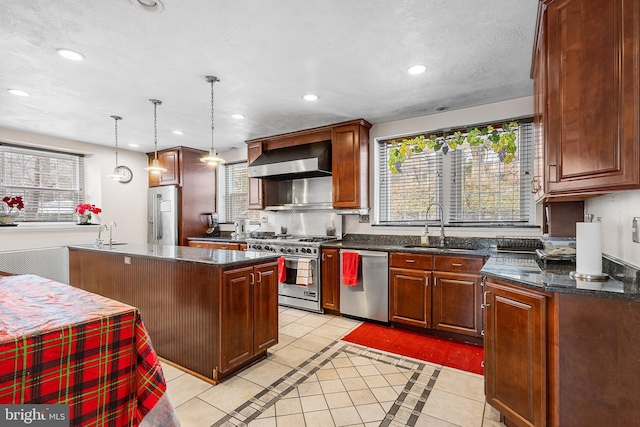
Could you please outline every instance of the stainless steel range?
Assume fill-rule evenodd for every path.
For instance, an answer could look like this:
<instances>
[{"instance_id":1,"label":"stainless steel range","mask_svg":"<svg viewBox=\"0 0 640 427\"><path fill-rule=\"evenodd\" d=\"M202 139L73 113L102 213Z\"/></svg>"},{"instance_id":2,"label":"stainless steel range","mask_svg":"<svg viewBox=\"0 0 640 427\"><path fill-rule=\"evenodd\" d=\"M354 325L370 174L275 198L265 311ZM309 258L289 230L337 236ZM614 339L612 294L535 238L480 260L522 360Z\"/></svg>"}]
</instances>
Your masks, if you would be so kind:
<instances>
[{"instance_id":1,"label":"stainless steel range","mask_svg":"<svg viewBox=\"0 0 640 427\"><path fill-rule=\"evenodd\" d=\"M248 250L252 251L278 253L284 257L284 268L283 277L279 277L279 305L294 307L316 312L322 312L320 291L321 287L320 260L321 252L320 247L323 242L335 240L336 236L299 236L281 235L276 237L264 238L247 238Z\"/></svg>"}]
</instances>

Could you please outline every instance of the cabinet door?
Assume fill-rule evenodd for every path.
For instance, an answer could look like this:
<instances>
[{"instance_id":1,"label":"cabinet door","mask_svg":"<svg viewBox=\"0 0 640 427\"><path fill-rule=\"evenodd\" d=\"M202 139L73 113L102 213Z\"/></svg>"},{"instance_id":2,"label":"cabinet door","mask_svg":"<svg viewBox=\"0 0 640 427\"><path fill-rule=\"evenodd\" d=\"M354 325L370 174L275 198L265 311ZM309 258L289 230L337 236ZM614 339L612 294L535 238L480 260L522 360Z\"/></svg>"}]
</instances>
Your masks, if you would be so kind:
<instances>
[{"instance_id":1,"label":"cabinet door","mask_svg":"<svg viewBox=\"0 0 640 427\"><path fill-rule=\"evenodd\" d=\"M545 426L547 417L546 364L546 296L527 289L496 282L487 281L485 294L485 384L487 401L516 426Z\"/></svg>"},{"instance_id":2,"label":"cabinet door","mask_svg":"<svg viewBox=\"0 0 640 427\"><path fill-rule=\"evenodd\" d=\"M220 370L224 372L247 361L254 355L253 348L253 319L254 315L253 308L253 295L251 277L253 273L253 267L243 267L245 268L232 269L223 271L222 275L221 326L221 343L222 359L220 363Z\"/></svg>"},{"instance_id":3,"label":"cabinet door","mask_svg":"<svg viewBox=\"0 0 640 427\"><path fill-rule=\"evenodd\" d=\"M574 0L549 2L547 7L548 93L548 181L550 194L601 192L605 191L638 188L640 184L640 108L640 73L638 65L640 58L638 46L640 42L640 2L621 0Z\"/></svg>"},{"instance_id":4,"label":"cabinet door","mask_svg":"<svg viewBox=\"0 0 640 427\"><path fill-rule=\"evenodd\" d=\"M257 265L254 269L253 299L254 303L254 337L253 354L255 355L278 343L278 295L277 262L272 262L267 264Z\"/></svg>"},{"instance_id":5,"label":"cabinet door","mask_svg":"<svg viewBox=\"0 0 640 427\"><path fill-rule=\"evenodd\" d=\"M180 161L179 150L173 149L169 150L158 151L158 159L161 166L167 169L167 171L159 173L149 173L149 187L154 187L164 185L180 185ZM149 162L155 158L155 153L148 153Z\"/></svg>"},{"instance_id":6,"label":"cabinet door","mask_svg":"<svg viewBox=\"0 0 640 427\"><path fill-rule=\"evenodd\" d=\"M248 178L248 209L263 209L265 205L263 184L263 180L259 178ZM248 165L249 165L262 154L263 145L262 142L253 142L248 144L247 149L247 155Z\"/></svg>"},{"instance_id":7,"label":"cabinet door","mask_svg":"<svg viewBox=\"0 0 640 427\"><path fill-rule=\"evenodd\" d=\"M433 328L440 330L474 336L480 336L481 326L480 301L480 289L481 277L474 274L466 274L442 272L433 272L432 302L432 320Z\"/></svg>"},{"instance_id":8,"label":"cabinet door","mask_svg":"<svg viewBox=\"0 0 640 427\"><path fill-rule=\"evenodd\" d=\"M321 269L322 291L322 304L323 308L338 311L340 308L340 274L339 249L323 249L322 252Z\"/></svg>"},{"instance_id":9,"label":"cabinet door","mask_svg":"<svg viewBox=\"0 0 640 427\"><path fill-rule=\"evenodd\" d=\"M368 138L362 127L356 124L336 127L332 131L332 192L334 208L368 208Z\"/></svg>"},{"instance_id":10,"label":"cabinet door","mask_svg":"<svg viewBox=\"0 0 640 427\"><path fill-rule=\"evenodd\" d=\"M398 268L390 268L389 299L390 321L426 328L431 328L431 291L429 285L431 274L429 271Z\"/></svg>"}]
</instances>

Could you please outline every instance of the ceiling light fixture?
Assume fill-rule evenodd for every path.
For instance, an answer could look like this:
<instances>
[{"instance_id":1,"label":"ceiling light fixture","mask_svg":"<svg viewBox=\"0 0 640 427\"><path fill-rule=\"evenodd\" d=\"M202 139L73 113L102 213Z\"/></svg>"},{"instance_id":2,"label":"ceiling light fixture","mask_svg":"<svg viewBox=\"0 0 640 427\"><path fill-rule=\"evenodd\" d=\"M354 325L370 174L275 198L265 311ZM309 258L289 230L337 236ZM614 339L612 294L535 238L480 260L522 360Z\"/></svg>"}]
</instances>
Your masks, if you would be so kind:
<instances>
[{"instance_id":1,"label":"ceiling light fixture","mask_svg":"<svg viewBox=\"0 0 640 427\"><path fill-rule=\"evenodd\" d=\"M155 99L149 99L150 102L154 104L154 151L155 155L150 165L145 170L151 173L158 173L165 172L168 170L161 166L158 159L157 150L157 106L162 104L162 101Z\"/></svg>"},{"instance_id":2,"label":"ceiling light fixture","mask_svg":"<svg viewBox=\"0 0 640 427\"><path fill-rule=\"evenodd\" d=\"M153 13L157 13L161 12L164 8L164 6L160 0L130 0L131 4L145 11Z\"/></svg>"},{"instance_id":3,"label":"ceiling light fixture","mask_svg":"<svg viewBox=\"0 0 640 427\"><path fill-rule=\"evenodd\" d=\"M172 133L176 135L184 135L184 132L180 130L173 130Z\"/></svg>"},{"instance_id":4,"label":"ceiling light fixture","mask_svg":"<svg viewBox=\"0 0 640 427\"><path fill-rule=\"evenodd\" d=\"M109 116L114 119L115 123L115 166L113 172L109 177L113 179L122 183L127 183L131 181L132 177L132 172L128 167L124 166L120 166L118 163L118 120L122 120L122 118L115 115Z\"/></svg>"},{"instance_id":5,"label":"ceiling light fixture","mask_svg":"<svg viewBox=\"0 0 640 427\"><path fill-rule=\"evenodd\" d=\"M317 95L313 94L307 94L303 96L303 99L307 101L316 101L319 97Z\"/></svg>"},{"instance_id":6,"label":"ceiling light fixture","mask_svg":"<svg viewBox=\"0 0 640 427\"><path fill-rule=\"evenodd\" d=\"M66 59L68 59L74 61L81 61L85 59L84 55L76 51L69 49L64 48L60 48L56 50L56 51L58 55Z\"/></svg>"},{"instance_id":7,"label":"ceiling light fixture","mask_svg":"<svg viewBox=\"0 0 640 427\"><path fill-rule=\"evenodd\" d=\"M450 108L446 106L442 106L437 108L436 107L436 111L441 112L446 111Z\"/></svg>"},{"instance_id":8,"label":"ceiling light fixture","mask_svg":"<svg viewBox=\"0 0 640 427\"><path fill-rule=\"evenodd\" d=\"M205 80L210 83L211 87L211 148L208 154L200 159L200 161L214 166L225 162L225 160L219 157L216 153L214 146L214 83L221 80L214 76L205 76Z\"/></svg>"},{"instance_id":9,"label":"ceiling light fixture","mask_svg":"<svg viewBox=\"0 0 640 427\"><path fill-rule=\"evenodd\" d=\"M416 75L421 74L425 72L427 67L424 65L414 65L407 69L407 71L409 74Z\"/></svg>"},{"instance_id":10,"label":"ceiling light fixture","mask_svg":"<svg viewBox=\"0 0 640 427\"><path fill-rule=\"evenodd\" d=\"M17 89L8 89L7 91L11 94L18 96L22 96L25 97L30 96L30 93Z\"/></svg>"},{"instance_id":11,"label":"ceiling light fixture","mask_svg":"<svg viewBox=\"0 0 640 427\"><path fill-rule=\"evenodd\" d=\"M244 119L245 117L244 115L240 114L234 114L233 113L232 118L239 119Z\"/></svg>"}]
</instances>

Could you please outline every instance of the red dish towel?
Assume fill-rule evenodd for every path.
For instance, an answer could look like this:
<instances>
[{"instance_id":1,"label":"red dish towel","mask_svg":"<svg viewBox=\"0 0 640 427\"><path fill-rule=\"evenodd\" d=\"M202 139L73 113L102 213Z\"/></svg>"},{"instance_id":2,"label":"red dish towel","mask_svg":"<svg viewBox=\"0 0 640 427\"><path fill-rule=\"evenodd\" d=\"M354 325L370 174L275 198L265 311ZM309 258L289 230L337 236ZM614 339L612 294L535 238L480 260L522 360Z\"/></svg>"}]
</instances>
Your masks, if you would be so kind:
<instances>
[{"instance_id":1,"label":"red dish towel","mask_svg":"<svg viewBox=\"0 0 640 427\"><path fill-rule=\"evenodd\" d=\"M343 284L346 286L358 286L358 274L360 258L359 254L354 252L342 252L342 268Z\"/></svg>"},{"instance_id":2,"label":"red dish towel","mask_svg":"<svg viewBox=\"0 0 640 427\"><path fill-rule=\"evenodd\" d=\"M283 284L286 280L286 275L285 258L281 256L278 260L278 281Z\"/></svg>"}]
</instances>

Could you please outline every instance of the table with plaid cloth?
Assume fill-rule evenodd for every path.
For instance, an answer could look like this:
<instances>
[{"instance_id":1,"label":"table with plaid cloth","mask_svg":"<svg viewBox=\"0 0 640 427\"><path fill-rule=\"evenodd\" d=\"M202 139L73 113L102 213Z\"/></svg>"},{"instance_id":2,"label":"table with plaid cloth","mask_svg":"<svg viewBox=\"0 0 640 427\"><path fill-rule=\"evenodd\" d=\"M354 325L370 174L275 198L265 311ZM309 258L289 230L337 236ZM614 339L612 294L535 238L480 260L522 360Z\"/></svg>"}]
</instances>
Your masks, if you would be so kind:
<instances>
[{"instance_id":1,"label":"table with plaid cloth","mask_svg":"<svg viewBox=\"0 0 640 427\"><path fill-rule=\"evenodd\" d=\"M54 281L33 275L0 277L0 404L70 404L70 426L179 426L179 422L166 391L166 383L157 357L138 310L128 305Z\"/></svg>"}]
</instances>

